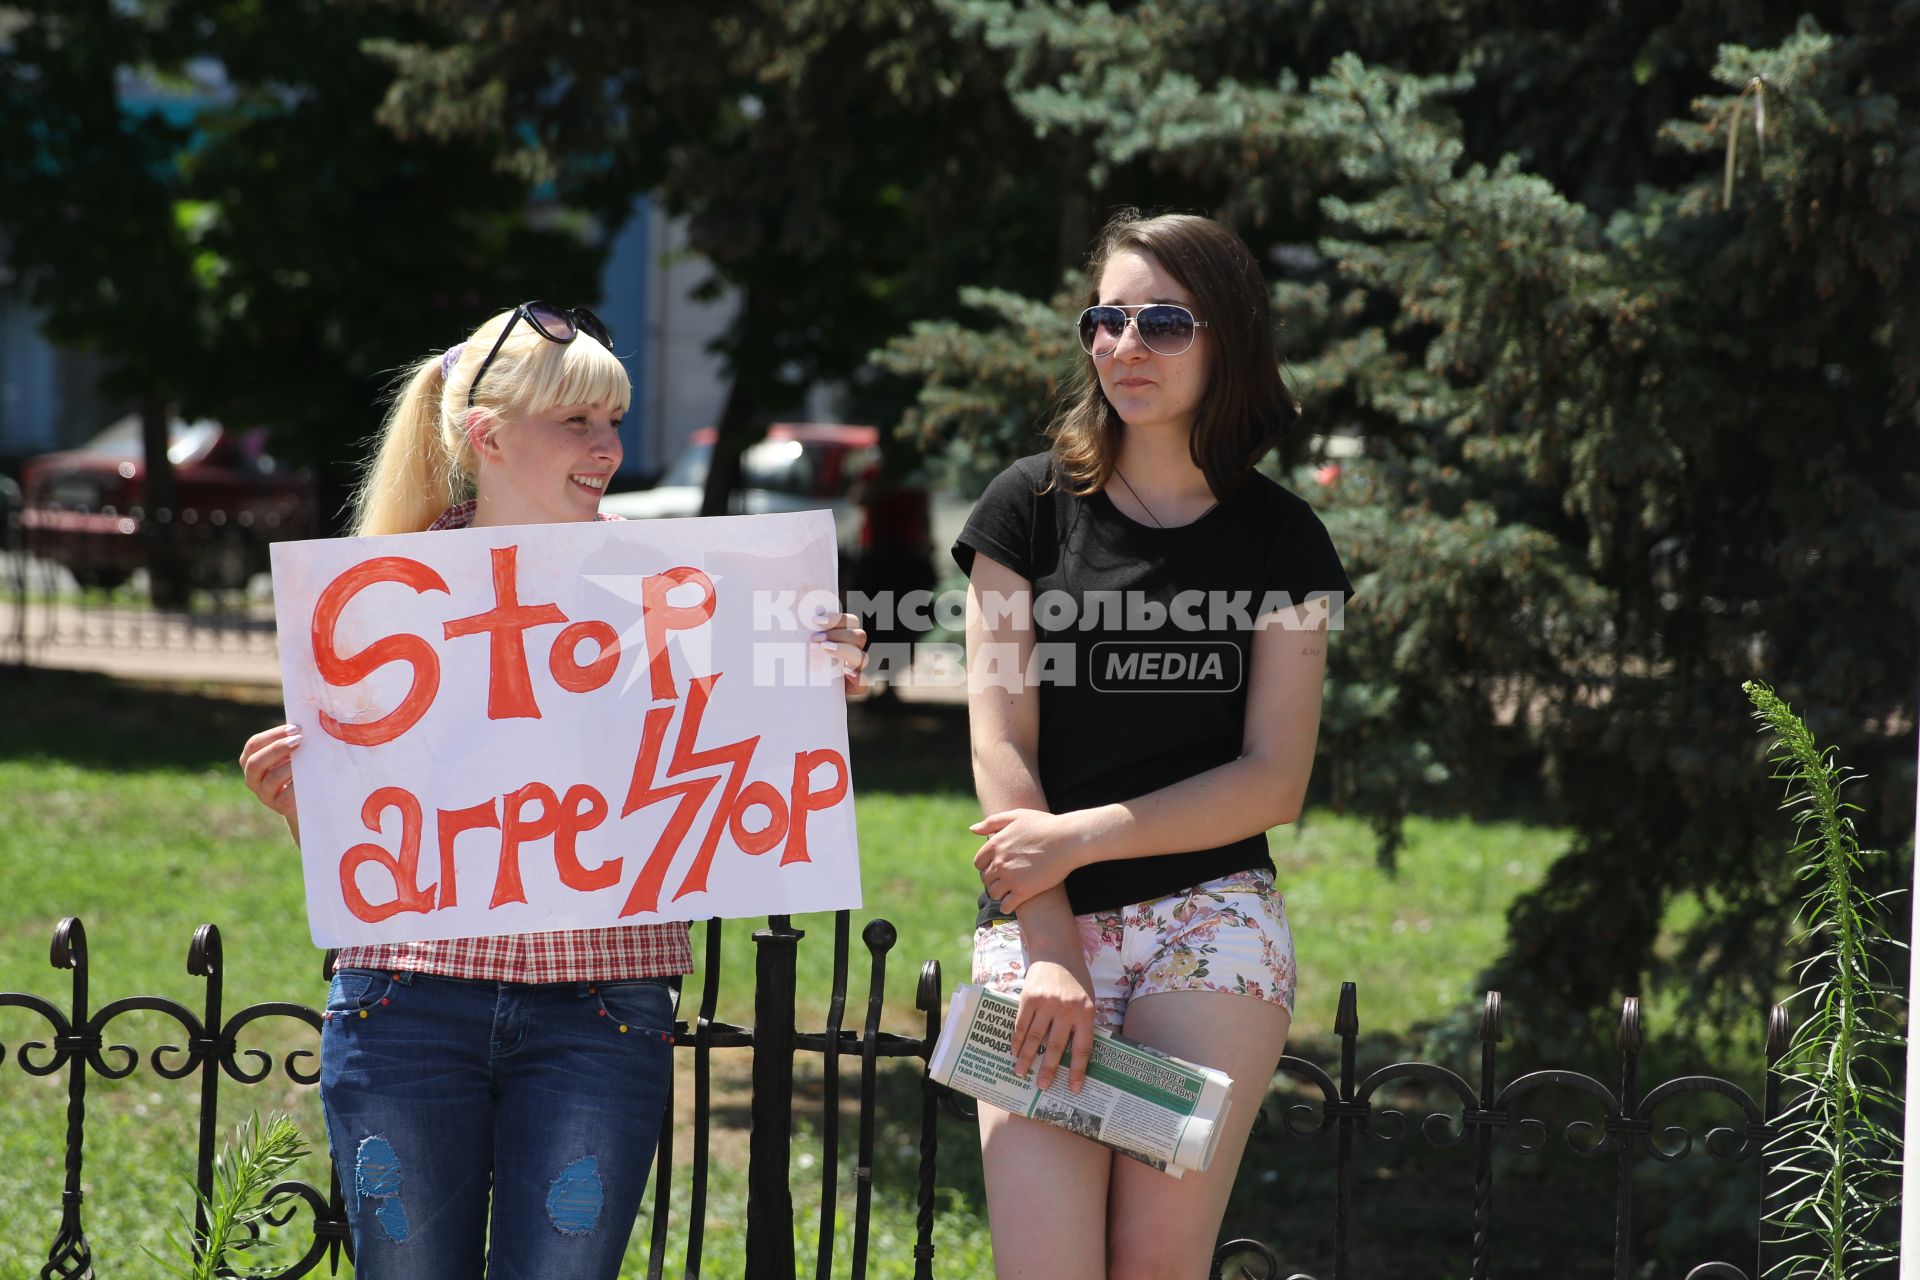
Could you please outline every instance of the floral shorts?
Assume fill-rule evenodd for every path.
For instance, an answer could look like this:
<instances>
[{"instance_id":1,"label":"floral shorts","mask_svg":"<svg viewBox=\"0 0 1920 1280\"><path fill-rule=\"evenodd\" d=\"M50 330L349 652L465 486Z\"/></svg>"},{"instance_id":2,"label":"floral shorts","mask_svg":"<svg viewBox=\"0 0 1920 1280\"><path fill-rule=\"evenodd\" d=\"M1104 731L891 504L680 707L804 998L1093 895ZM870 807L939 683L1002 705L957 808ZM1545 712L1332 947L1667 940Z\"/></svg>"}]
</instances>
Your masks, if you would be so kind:
<instances>
[{"instance_id":1,"label":"floral shorts","mask_svg":"<svg viewBox=\"0 0 1920 1280\"><path fill-rule=\"evenodd\" d=\"M1123 1025L1128 1002L1139 997L1169 991L1204 990L1246 995L1293 1009L1297 985L1294 949L1283 900L1268 870L1238 872L1170 896L1122 908L1075 916L1092 979L1096 1025L1116 1029ZM972 982L996 991L1016 996L1022 988L1027 965L1026 949L1017 921L1001 921L975 930Z\"/></svg>"}]
</instances>

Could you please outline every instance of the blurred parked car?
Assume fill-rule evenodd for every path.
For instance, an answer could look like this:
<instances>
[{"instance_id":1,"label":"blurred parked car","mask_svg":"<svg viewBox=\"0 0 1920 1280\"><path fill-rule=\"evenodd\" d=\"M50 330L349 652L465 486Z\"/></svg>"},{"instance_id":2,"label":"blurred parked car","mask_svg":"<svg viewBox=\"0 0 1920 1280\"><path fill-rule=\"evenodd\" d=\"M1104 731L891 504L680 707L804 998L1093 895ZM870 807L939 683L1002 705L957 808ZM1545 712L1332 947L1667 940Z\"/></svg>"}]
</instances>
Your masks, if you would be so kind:
<instances>
[{"instance_id":1,"label":"blurred parked car","mask_svg":"<svg viewBox=\"0 0 1920 1280\"><path fill-rule=\"evenodd\" d=\"M864 623L875 645L922 639L922 633L901 626L898 601L909 591L932 591L939 581L934 557L945 563L945 548L935 546L935 535L951 536L966 519L968 503L928 496L924 488L894 482L880 473L878 428L807 422L778 422L741 454L741 481L728 508L734 514L760 514L777 510L831 510L837 531L843 598L856 590L873 599L890 592L895 603L889 610L864 609ZM704 428L694 433L655 487L631 493L608 493L600 509L633 520L699 514L714 444L714 429Z\"/></svg>"},{"instance_id":2,"label":"blurred parked car","mask_svg":"<svg viewBox=\"0 0 1920 1280\"><path fill-rule=\"evenodd\" d=\"M239 588L269 567L268 544L282 539L316 537L318 504L312 476L283 467L267 451L267 429L232 430L215 421L172 422L168 454L174 468L178 504L165 518L182 539L193 585L219 589ZM147 562L145 468L140 418L133 414L112 424L80 448L31 458L24 468L23 542L29 554L65 566L83 586L118 587Z\"/></svg>"},{"instance_id":3,"label":"blurred parked car","mask_svg":"<svg viewBox=\"0 0 1920 1280\"><path fill-rule=\"evenodd\" d=\"M740 484L729 503L730 514L751 514L826 509L834 513L840 551L842 591L872 594L932 589L936 581L927 492L882 479L878 428L861 425L774 423L764 438L742 451ZM606 495L600 510L631 519L698 516L706 478L717 436L713 428L696 430L654 488ZM874 640L911 639L896 627L875 630Z\"/></svg>"},{"instance_id":4,"label":"blurred parked car","mask_svg":"<svg viewBox=\"0 0 1920 1280\"><path fill-rule=\"evenodd\" d=\"M742 451L740 483L728 508L731 514L756 514L817 509L833 509L845 546L858 537L858 511L850 496L857 480L879 462L877 428L831 424L774 424L763 439ZM718 434L712 427L696 430L652 489L606 495L600 509L630 519L687 517L700 515L705 483Z\"/></svg>"}]
</instances>

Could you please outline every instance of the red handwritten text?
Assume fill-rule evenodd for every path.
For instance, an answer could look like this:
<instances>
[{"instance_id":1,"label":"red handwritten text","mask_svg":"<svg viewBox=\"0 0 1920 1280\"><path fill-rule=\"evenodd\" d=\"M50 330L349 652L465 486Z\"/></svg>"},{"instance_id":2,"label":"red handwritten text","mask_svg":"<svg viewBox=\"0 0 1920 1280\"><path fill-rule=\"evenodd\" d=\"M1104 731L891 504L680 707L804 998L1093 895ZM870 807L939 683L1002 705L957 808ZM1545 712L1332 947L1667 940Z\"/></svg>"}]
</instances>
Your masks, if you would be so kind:
<instances>
[{"instance_id":1,"label":"red handwritten text","mask_svg":"<svg viewBox=\"0 0 1920 1280\"><path fill-rule=\"evenodd\" d=\"M420 562L398 556L368 560L342 574L322 592L313 615L312 642L317 670L328 685L356 685L390 662L408 662L415 670L408 694L394 710L370 722L345 722L321 711L322 730L349 745L374 746L395 740L416 725L435 701L440 679L439 659L427 638L408 632L383 637L352 656L340 657L333 641L342 612L361 591L381 583L400 583L420 592L449 590L441 575ZM486 633L489 640L488 719L541 718L527 660L526 631L570 622L557 604L521 604L517 581L517 545L491 550L492 609L443 623L444 640ZM716 601L712 580L697 568L679 565L642 581L642 626L652 698L657 702L677 699L667 647L670 633L694 629L712 618ZM557 686L571 693L592 692L610 681L619 664L618 632L608 623L588 619L565 626L551 645L547 664ZM669 592L686 584L699 587L703 595L697 604L669 604ZM584 666L578 660L579 645L593 640L598 653Z\"/></svg>"},{"instance_id":2,"label":"red handwritten text","mask_svg":"<svg viewBox=\"0 0 1920 1280\"><path fill-rule=\"evenodd\" d=\"M683 566L645 577L641 584L643 658L653 706L646 712L619 819L668 804L662 829L628 883L619 917L657 913L674 864L704 813L708 816L671 900L706 891L723 834L750 857L781 850L779 866L809 862L808 817L845 801L850 784L843 754L829 749L796 750L772 778L750 778L761 736L702 746L699 735L721 674L692 677L682 704L667 647L671 636L709 623L717 607L713 581L701 570ZM493 876L488 909L529 902L523 862L550 851L554 879L567 890L588 895L616 889L628 879L626 858L582 856L581 840L604 826L612 811L606 795L586 782L561 787L537 780L464 807L428 809L415 793L394 784L375 788L360 808L362 826L398 846L394 851L378 840L356 843L341 856L337 872L343 902L356 919L375 924L402 913L429 913L459 906L461 860L482 857ZM490 720L542 718L529 662L528 631L559 626L545 657L554 686L570 694L589 694L612 681L623 653L618 630L607 621L570 619L556 603L523 603L517 577L517 545L490 549L492 607L443 622L440 641L487 636L487 713ZM349 568L321 592L311 623L313 653L321 679L336 687L359 684L390 663L406 663L413 672L406 694L392 710L371 720L350 723L321 712L323 731L350 746L371 747L393 742L420 722L441 692L441 660L428 637L406 631L381 637L352 654L339 654L335 640L343 613L362 591L387 583L452 595L445 580L430 566L405 557L380 557ZM431 822L438 876L423 883L420 855ZM669 595L685 587L697 587L701 597L694 603L670 604ZM398 812L397 832L385 829L388 812Z\"/></svg>"}]
</instances>

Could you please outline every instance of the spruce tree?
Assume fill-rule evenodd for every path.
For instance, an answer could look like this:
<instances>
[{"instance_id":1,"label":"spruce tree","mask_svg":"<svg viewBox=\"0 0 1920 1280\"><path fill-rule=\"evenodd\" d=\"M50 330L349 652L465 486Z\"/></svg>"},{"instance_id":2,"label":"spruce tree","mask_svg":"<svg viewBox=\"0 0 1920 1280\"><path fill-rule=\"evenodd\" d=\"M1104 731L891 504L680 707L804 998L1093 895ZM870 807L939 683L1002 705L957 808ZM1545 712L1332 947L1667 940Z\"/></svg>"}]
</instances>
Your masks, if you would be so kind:
<instances>
[{"instance_id":1,"label":"spruce tree","mask_svg":"<svg viewBox=\"0 0 1920 1280\"><path fill-rule=\"evenodd\" d=\"M1361 596L1336 644L1322 750L1334 800L1374 815L1389 866L1412 807L1481 808L1526 790L1575 831L1573 847L1512 910L1508 949L1489 975L1521 1016L1596 1027L1617 997L1662 976L1655 949L1665 908L1685 894L1705 907L1672 964L1726 1027L1746 1027L1759 998L1780 995L1792 870L1776 863L1743 737L1743 679L1775 681L1879 788L1868 813L1904 814L1912 782L1911 640L1920 623L1920 357L1911 323L1920 192L1920 106L1909 74L1920 39L1920 9L1851 5L1824 26L1759 7L1745 28L1773 43L1732 44L1704 6L1558 13L1559 28L1505 5L1468 5L1455 21L1381 3L1293 26L1228 5L1108 11L954 0L955 22L1011 53L1009 92L1044 132L1085 149L1101 194L1161 208L1206 200L1276 263L1275 299L1310 433L1361 435L1366 452L1322 485L1299 441L1281 466L1323 510ZM1040 302L981 294L984 325L920 324L880 356L927 385L906 430L939 440L975 474L1025 449L1061 372ZM1341 37L1361 48L1306 67L1299 59ZM1725 199L1728 131L1741 132ZM1153 176L1116 184L1116 165Z\"/></svg>"}]
</instances>

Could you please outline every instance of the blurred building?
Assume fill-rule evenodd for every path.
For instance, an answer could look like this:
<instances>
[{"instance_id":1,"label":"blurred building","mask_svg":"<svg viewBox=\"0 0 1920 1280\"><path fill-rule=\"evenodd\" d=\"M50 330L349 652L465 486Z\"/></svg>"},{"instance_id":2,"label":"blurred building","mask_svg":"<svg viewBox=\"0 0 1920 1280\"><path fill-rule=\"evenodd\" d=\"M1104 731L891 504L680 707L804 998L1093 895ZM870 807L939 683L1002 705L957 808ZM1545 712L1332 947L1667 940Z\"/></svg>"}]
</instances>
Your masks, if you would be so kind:
<instances>
[{"instance_id":1,"label":"blurred building","mask_svg":"<svg viewBox=\"0 0 1920 1280\"><path fill-rule=\"evenodd\" d=\"M616 352L625 363L634 389L633 404L623 427L627 471L657 473L672 460L694 430L716 424L728 389L725 370L708 348L733 319L738 299L730 289L710 301L693 296L712 274L710 264L687 251L684 225L664 215L645 199L637 200L632 218L614 237L601 280L601 301L592 307L614 332Z\"/></svg>"},{"instance_id":2,"label":"blurred building","mask_svg":"<svg viewBox=\"0 0 1920 1280\"><path fill-rule=\"evenodd\" d=\"M17 474L19 461L34 454L68 446L96 432L129 407L109 401L98 390L100 360L88 354L56 349L40 334L40 317L21 296L7 261L5 236L0 234L0 474Z\"/></svg>"}]
</instances>

